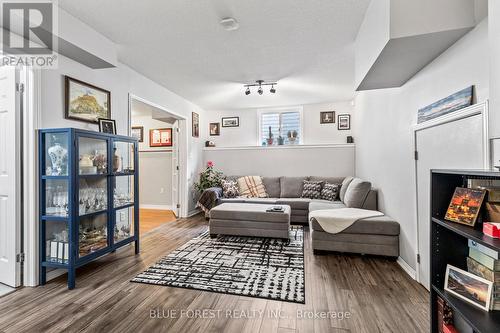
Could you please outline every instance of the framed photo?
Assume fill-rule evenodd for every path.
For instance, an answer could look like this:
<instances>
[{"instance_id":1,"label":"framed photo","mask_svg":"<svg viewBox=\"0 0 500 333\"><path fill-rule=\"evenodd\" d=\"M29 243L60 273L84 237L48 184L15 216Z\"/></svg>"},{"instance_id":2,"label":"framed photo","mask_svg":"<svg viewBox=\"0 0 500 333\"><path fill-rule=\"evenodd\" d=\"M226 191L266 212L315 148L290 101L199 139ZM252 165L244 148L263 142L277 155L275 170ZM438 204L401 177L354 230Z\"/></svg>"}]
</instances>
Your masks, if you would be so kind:
<instances>
[{"instance_id":1,"label":"framed photo","mask_svg":"<svg viewBox=\"0 0 500 333\"><path fill-rule=\"evenodd\" d=\"M350 115L348 114L342 114L338 115L338 130L350 130Z\"/></svg>"},{"instance_id":2,"label":"framed photo","mask_svg":"<svg viewBox=\"0 0 500 333\"><path fill-rule=\"evenodd\" d=\"M73 78L65 76L65 118L92 123L98 123L99 118L107 119L111 118L111 92L106 90Z\"/></svg>"},{"instance_id":3,"label":"framed photo","mask_svg":"<svg viewBox=\"0 0 500 333\"><path fill-rule=\"evenodd\" d=\"M116 134L116 124L115 120L110 119L98 118L99 130L101 133Z\"/></svg>"},{"instance_id":4,"label":"framed photo","mask_svg":"<svg viewBox=\"0 0 500 333\"><path fill-rule=\"evenodd\" d=\"M131 136L137 139L139 143L144 141L144 127L142 126L136 126L131 128Z\"/></svg>"},{"instance_id":5,"label":"framed photo","mask_svg":"<svg viewBox=\"0 0 500 333\"><path fill-rule=\"evenodd\" d=\"M325 112L320 112L320 124L326 124L335 123L335 111L329 111Z\"/></svg>"},{"instance_id":6,"label":"framed photo","mask_svg":"<svg viewBox=\"0 0 500 333\"><path fill-rule=\"evenodd\" d=\"M493 283L487 280L448 264L447 266L445 278L445 284L444 289L457 297L482 309L489 312L490 303L492 294Z\"/></svg>"},{"instance_id":7,"label":"framed photo","mask_svg":"<svg viewBox=\"0 0 500 333\"><path fill-rule=\"evenodd\" d=\"M445 216L446 220L463 224L470 226L474 226L475 224L485 197L486 191L483 190L458 187L456 188Z\"/></svg>"},{"instance_id":8,"label":"framed photo","mask_svg":"<svg viewBox=\"0 0 500 333\"><path fill-rule=\"evenodd\" d=\"M149 146L152 147L169 147L173 146L173 143L172 128L165 128L161 129L151 129L150 132L150 141Z\"/></svg>"},{"instance_id":9,"label":"framed photo","mask_svg":"<svg viewBox=\"0 0 500 333\"><path fill-rule=\"evenodd\" d=\"M199 116L197 113L193 112L192 113L192 136L198 138L199 136L199 132L200 128L199 123Z\"/></svg>"},{"instance_id":10,"label":"framed photo","mask_svg":"<svg viewBox=\"0 0 500 333\"><path fill-rule=\"evenodd\" d=\"M223 117L222 120L222 127L239 127L239 117Z\"/></svg>"},{"instance_id":11,"label":"framed photo","mask_svg":"<svg viewBox=\"0 0 500 333\"><path fill-rule=\"evenodd\" d=\"M219 136L220 134L220 123L210 123L209 126L209 135L212 136Z\"/></svg>"},{"instance_id":12,"label":"framed photo","mask_svg":"<svg viewBox=\"0 0 500 333\"><path fill-rule=\"evenodd\" d=\"M470 86L432 104L418 110L418 124L447 114L469 106L473 104L474 90L474 86Z\"/></svg>"}]
</instances>

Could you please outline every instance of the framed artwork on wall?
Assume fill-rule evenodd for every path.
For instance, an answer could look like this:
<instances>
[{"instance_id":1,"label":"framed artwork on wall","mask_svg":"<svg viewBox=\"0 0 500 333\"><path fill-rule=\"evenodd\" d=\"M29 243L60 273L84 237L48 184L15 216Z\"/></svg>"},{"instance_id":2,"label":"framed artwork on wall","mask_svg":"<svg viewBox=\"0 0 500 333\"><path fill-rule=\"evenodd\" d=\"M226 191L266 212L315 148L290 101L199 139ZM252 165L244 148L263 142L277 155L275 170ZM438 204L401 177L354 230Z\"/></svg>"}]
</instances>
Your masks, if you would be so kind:
<instances>
[{"instance_id":1,"label":"framed artwork on wall","mask_svg":"<svg viewBox=\"0 0 500 333\"><path fill-rule=\"evenodd\" d=\"M473 101L474 91L474 86L470 86L451 95L425 107L418 110L418 118L417 122L420 123L436 118L472 105Z\"/></svg>"},{"instance_id":2,"label":"framed artwork on wall","mask_svg":"<svg viewBox=\"0 0 500 333\"><path fill-rule=\"evenodd\" d=\"M149 146L152 147L169 147L173 146L173 143L172 128L164 128L160 129L151 129L150 132L150 142Z\"/></svg>"},{"instance_id":3,"label":"framed artwork on wall","mask_svg":"<svg viewBox=\"0 0 500 333\"><path fill-rule=\"evenodd\" d=\"M197 113L193 112L192 113L192 136L198 138L199 136L199 128L200 130L199 121L199 116Z\"/></svg>"},{"instance_id":4,"label":"framed artwork on wall","mask_svg":"<svg viewBox=\"0 0 500 333\"><path fill-rule=\"evenodd\" d=\"M209 126L209 135L212 136L219 136L220 134L220 123L210 123Z\"/></svg>"},{"instance_id":5,"label":"framed artwork on wall","mask_svg":"<svg viewBox=\"0 0 500 333\"><path fill-rule=\"evenodd\" d=\"M223 117L222 120L222 127L239 127L239 117Z\"/></svg>"},{"instance_id":6,"label":"framed artwork on wall","mask_svg":"<svg viewBox=\"0 0 500 333\"><path fill-rule=\"evenodd\" d=\"M110 91L103 89L82 81L66 76L65 77L65 118L84 122L95 123L99 123L99 118L108 119L111 117L111 95Z\"/></svg>"},{"instance_id":7,"label":"framed artwork on wall","mask_svg":"<svg viewBox=\"0 0 500 333\"><path fill-rule=\"evenodd\" d=\"M348 114L342 114L338 115L338 130L350 130L350 115Z\"/></svg>"},{"instance_id":8,"label":"framed artwork on wall","mask_svg":"<svg viewBox=\"0 0 500 333\"><path fill-rule=\"evenodd\" d=\"M144 141L144 127L142 126L136 126L131 128L131 136L137 139L139 143Z\"/></svg>"},{"instance_id":9,"label":"framed artwork on wall","mask_svg":"<svg viewBox=\"0 0 500 333\"><path fill-rule=\"evenodd\" d=\"M320 112L320 124L326 124L335 123L335 111L328 111L324 112Z\"/></svg>"},{"instance_id":10,"label":"framed artwork on wall","mask_svg":"<svg viewBox=\"0 0 500 333\"><path fill-rule=\"evenodd\" d=\"M115 120L109 119L99 118L98 121L99 126L99 130L101 133L116 134L116 124Z\"/></svg>"}]
</instances>

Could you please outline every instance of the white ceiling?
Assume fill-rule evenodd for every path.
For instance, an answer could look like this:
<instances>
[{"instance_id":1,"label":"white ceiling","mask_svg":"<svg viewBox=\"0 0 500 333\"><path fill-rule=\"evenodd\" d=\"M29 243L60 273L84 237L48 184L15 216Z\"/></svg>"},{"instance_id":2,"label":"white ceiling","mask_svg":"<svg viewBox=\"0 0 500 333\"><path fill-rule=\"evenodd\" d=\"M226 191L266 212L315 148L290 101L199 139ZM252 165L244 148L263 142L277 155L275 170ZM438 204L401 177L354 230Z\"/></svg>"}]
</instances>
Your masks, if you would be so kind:
<instances>
[{"instance_id":1,"label":"white ceiling","mask_svg":"<svg viewBox=\"0 0 500 333\"><path fill-rule=\"evenodd\" d=\"M145 0L140 1L126 0L58 0L62 8L89 25L119 45L119 60L146 76L207 110L319 103L353 99L354 94L354 56L353 43L367 7L370 0L176 0L161 1ZM273 95L266 89L263 97L254 92L248 96L244 95L243 85L259 79L278 81L277 93ZM235 17L241 26L238 31L226 31L218 24L223 17Z\"/></svg>"}]
</instances>

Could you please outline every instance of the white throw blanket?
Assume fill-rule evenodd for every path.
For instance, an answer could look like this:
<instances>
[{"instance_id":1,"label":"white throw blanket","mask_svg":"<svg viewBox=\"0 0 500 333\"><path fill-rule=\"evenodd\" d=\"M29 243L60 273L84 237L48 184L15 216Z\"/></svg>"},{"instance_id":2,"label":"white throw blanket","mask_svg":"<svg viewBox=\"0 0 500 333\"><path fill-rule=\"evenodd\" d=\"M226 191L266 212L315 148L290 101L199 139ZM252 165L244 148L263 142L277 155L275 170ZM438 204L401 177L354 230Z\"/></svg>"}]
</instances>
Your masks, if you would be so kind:
<instances>
[{"instance_id":1,"label":"white throw blanket","mask_svg":"<svg viewBox=\"0 0 500 333\"><path fill-rule=\"evenodd\" d=\"M314 218L326 232L335 234L341 232L359 220L379 216L383 216L384 214L378 211L353 208L342 208L338 209L317 210L309 213L309 221Z\"/></svg>"}]
</instances>

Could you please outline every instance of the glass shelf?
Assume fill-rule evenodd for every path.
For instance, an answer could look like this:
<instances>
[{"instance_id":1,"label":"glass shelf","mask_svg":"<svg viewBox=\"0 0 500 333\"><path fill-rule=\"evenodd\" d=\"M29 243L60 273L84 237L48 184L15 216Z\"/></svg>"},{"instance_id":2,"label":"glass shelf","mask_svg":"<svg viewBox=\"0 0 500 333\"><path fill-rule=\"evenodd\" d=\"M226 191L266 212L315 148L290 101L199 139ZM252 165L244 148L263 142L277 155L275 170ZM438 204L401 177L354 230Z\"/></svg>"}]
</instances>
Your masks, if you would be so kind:
<instances>
[{"instance_id":1,"label":"glass shelf","mask_svg":"<svg viewBox=\"0 0 500 333\"><path fill-rule=\"evenodd\" d=\"M68 184L68 180L62 179L45 179L45 216L63 217L67 217L69 211Z\"/></svg>"},{"instance_id":2,"label":"glass shelf","mask_svg":"<svg viewBox=\"0 0 500 333\"><path fill-rule=\"evenodd\" d=\"M118 141L114 141L113 148L113 172L123 174L134 174L135 158L135 152L134 143Z\"/></svg>"},{"instance_id":3,"label":"glass shelf","mask_svg":"<svg viewBox=\"0 0 500 333\"><path fill-rule=\"evenodd\" d=\"M68 176L68 133L44 133L44 139L45 165L46 166L42 167L43 175L50 176Z\"/></svg>"},{"instance_id":4,"label":"glass shelf","mask_svg":"<svg viewBox=\"0 0 500 333\"><path fill-rule=\"evenodd\" d=\"M107 148L107 141L102 139L97 139L81 136L78 138L79 142L79 175L100 175L108 173Z\"/></svg>"},{"instance_id":5,"label":"glass shelf","mask_svg":"<svg viewBox=\"0 0 500 333\"><path fill-rule=\"evenodd\" d=\"M114 207L121 207L130 204L134 203L134 175L129 175L127 176L118 176L115 178L114 191L113 195L114 199Z\"/></svg>"},{"instance_id":6,"label":"glass shelf","mask_svg":"<svg viewBox=\"0 0 500 333\"><path fill-rule=\"evenodd\" d=\"M64 264L68 264L69 260L69 232L67 223L62 223L59 221L48 220L44 222L45 224L45 261L55 263Z\"/></svg>"},{"instance_id":7,"label":"glass shelf","mask_svg":"<svg viewBox=\"0 0 500 333\"><path fill-rule=\"evenodd\" d=\"M84 217L79 220L79 249L78 253L80 258L105 248L109 246L107 236L107 214L103 214L89 217Z\"/></svg>"},{"instance_id":8,"label":"glass shelf","mask_svg":"<svg viewBox=\"0 0 500 333\"><path fill-rule=\"evenodd\" d=\"M79 213L80 216L90 214L96 212L107 210L108 206L107 178L100 177L98 178L95 177L91 178L79 178L79 197L78 201Z\"/></svg>"},{"instance_id":9,"label":"glass shelf","mask_svg":"<svg viewBox=\"0 0 500 333\"><path fill-rule=\"evenodd\" d=\"M134 209L131 207L127 208L116 210L116 214L114 230L114 243L116 243L131 237L134 235Z\"/></svg>"}]
</instances>

